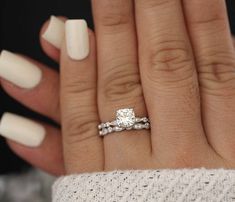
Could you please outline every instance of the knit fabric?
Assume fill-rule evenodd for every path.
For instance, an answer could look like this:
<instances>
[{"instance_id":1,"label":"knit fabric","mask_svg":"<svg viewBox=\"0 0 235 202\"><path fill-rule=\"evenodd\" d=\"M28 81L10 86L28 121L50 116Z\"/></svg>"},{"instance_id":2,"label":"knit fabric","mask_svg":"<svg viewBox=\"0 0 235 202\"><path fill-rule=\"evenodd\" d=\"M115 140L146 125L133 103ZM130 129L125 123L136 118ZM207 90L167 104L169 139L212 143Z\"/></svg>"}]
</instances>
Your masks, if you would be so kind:
<instances>
[{"instance_id":1,"label":"knit fabric","mask_svg":"<svg viewBox=\"0 0 235 202\"><path fill-rule=\"evenodd\" d=\"M105 172L75 175L67 176L59 178L53 185L53 202L116 202L151 202L155 201L160 202L222 202L235 202L235 170L226 170L222 169L214 170L208 170L201 168L203 169L179 170L136 170Z\"/></svg>"}]
</instances>

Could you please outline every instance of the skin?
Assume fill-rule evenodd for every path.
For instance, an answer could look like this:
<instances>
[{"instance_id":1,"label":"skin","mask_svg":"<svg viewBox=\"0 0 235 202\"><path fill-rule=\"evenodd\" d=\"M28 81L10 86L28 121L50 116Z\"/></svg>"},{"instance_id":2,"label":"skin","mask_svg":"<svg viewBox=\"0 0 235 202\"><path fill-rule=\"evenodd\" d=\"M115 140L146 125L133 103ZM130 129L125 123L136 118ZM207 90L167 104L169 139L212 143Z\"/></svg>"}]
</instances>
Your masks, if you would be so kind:
<instances>
[{"instance_id":1,"label":"skin","mask_svg":"<svg viewBox=\"0 0 235 202\"><path fill-rule=\"evenodd\" d=\"M218 0L135 0L104 0L100 1L92 0L95 25L95 33L90 31L91 54L83 61L74 61L69 58L64 43L60 52L42 39L41 44L46 54L60 64L61 75L40 64L45 76L37 88L27 91L18 88L2 80L2 86L11 96L30 108L54 120L62 126L61 130L47 125L47 137L39 148L34 149L26 148L10 141L9 143L13 150L19 155L33 164L53 174L93 172L120 169L196 168L200 167L213 168L235 168L235 76L234 72L235 62L235 55L233 41L230 33L224 1ZM101 122L112 121L118 108L133 107L138 116L149 116L151 123L151 131L129 131L109 135L103 138L98 136L97 125ZM42 28L42 34L46 27L47 23ZM47 103L41 98L47 98Z\"/></svg>"}]
</instances>

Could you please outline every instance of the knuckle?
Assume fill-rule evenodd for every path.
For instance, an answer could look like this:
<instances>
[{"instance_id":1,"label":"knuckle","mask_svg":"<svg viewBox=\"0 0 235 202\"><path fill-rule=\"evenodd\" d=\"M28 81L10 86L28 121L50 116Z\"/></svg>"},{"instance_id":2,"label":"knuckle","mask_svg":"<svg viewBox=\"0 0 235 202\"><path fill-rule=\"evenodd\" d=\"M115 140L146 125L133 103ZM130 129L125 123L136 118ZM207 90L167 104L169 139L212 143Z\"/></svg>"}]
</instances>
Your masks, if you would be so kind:
<instances>
[{"instance_id":1,"label":"knuckle","mask_svg":"<svg viewBox=\"0 0 235 202\"><path fill-rule=\"evenodd\" d=\"M207 27L210 29L212 28L210 27L219 28L226 28L226 26L227 26L225 22L227 21L226 16L223 11L224 7L224 2L222 1L215 5L213 2L209 2L203 1L199 3L198 2L197 0L191 0L192 8L199 11L200 9L200 12L192 12L192 16L189 20L190 25L192 26L201 27L201 26L205 28ZM211 7L211 12L208 12L208 8Z\"/></svg>"},{"instance_id":2,"label":"knuckle","mask_svg":"<svg viewBox=\"0 0 235 202\"><path fill-rule=\"evenodd\" d=\"M122 25L124 25L130 22L131 18L131 14L130 7L132 6L128 6L126 0L111 0L113 1L107 0L103 0L102 4L104 5L104 9L102 9L103 13L101 13L100 18L101 19L99 19L102 24L102 26L109 27L119 27Z\"/></svg>"},{"instance_id":3,"label":"knuckle","mask_svg":"<svg viewBox=\"0 0 235 202\"><path fill-rule=\"evenodd\" d=\"M102 87L103 93L105 95L105 99L112 102L115 101L120 101L124 99L129 99L134 97L138 97L142 96L142 89L140 83L139 73L132 68L129 67L134 64L125 64L127 65L116 66L111 69L109 73L104 80L105 81Z\"/></svg>"},{"instance_id":4,"label":"knuckle","mask_svg":"<svg viewBox=\"0 0 235 202\"><path fill-rule=\"evenodd\" d=\"M78 115L74 113L73 115L67 118L67 116L64 120L64 124L65 142L69 145L78 144L76 143L82 142L95 137L98 135L98 131L96 126L98 125L97 119L96 121L93 117L93 119L87 115Z\"/></svg>"},{"instance_id":5,"label":"knuckle","mask_svg":"<svg viewBox=\"0 0 235 202\"><path fill-rule=\"evenodd\" d=\"M140 0L139 2L140 2L142 7L147 9L151 9L151 10L156 8L164 6L176 1L177 0L146 0L148 1L144 0Z\"/></svg>"},{"instance_id":6,"label":"knuckle","mask_svg":"<svg viewBox=\"0 0 235 202\"><path fill-rule=\"evenodd\" d=\"M221 89L226 90L230 90L234 91L235 85L235 58L233 54L231 53L219 52L221 53L217 52L215 53L203 54L208 56L206 57L199 58L198 63L199 66L198 71L199 76L200 80L200 84L204 89L213 90L219 90Z\"/></svg>"},{"instance_id":7,"label":"knuckle","mask_svg":"<svg viewBox=\"0 0 235 202\"><path fill-rule=\"evenodd\" d=\"M81 96L82 94L86 94L86 95L91 93L95 91L96 90L95 83L95 82L86 81L88 80L85 78L79 78L75 80L71 80L66 82L62 85L63 90L65 93L65 94L69 96L69 95L73 96L77 95Z\"/></svg>"},{"instance_id":8,"label":"knuckle","mask_svg":"<svg viewBox=\"0 0 235 202\"><path fill-rule=\"evenodd\" d=\"M195 18L193 22L192 20L192 25L199 26L215 25L213 26L218 27L225 28L226 26L226 24L224 22L225 20L226 19L218 16L213 16L209 18L202 18L200 17L196 19Z\"/></svg>"},{"instance_id":9,"label":"knuckle","mask_svg":"<svg viewBox=\"0 0 235 202\"><path fill-rule=\"evenodd\" d=\"M150 51L149 58L150 64L148 65L147 74L150 80L152 80L156 82L163 81L167 83L168 82L176 82L180 81L185 80L192 77L194 70L193 66L194 66L192 58L191 53L183 41L164 41L151 50Z\"/></svg>"}]
</instances>

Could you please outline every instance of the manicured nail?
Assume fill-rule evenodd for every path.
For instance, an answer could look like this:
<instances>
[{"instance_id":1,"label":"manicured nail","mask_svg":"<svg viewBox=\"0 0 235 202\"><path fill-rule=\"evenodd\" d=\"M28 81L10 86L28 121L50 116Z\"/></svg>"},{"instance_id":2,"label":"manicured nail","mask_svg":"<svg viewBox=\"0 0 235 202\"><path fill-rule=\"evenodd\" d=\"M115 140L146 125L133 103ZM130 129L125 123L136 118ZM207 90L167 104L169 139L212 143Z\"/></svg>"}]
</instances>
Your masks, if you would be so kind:
<instances>
[{"instance_id":1,"label":"manicured nail","mask_svg":"<svg viewBox=\"0 0 235 202\"><path fill-rule=\"evenodd\" d=\"M4 137L14 141L20 144L30 147L38 147L42 142L44 138L46 133L45 128L41 125L29 119L10 113L6 112L8 113L4 113L0 122L0 134Z\"/></svg>"},{"instance_id":2,"label":"manicured nail","mask_svg":"<svg viewBox=\"0 0 235 202\"><path fill-rule=\"evenodd\" d=\"M1 53L0 58L0 76L5 79L22 88L26 88L28 89L33 88L39 84L41 80L42 74L41 70L34 64L32 63L20 56L5 50L4 49Z\"/></svg>"},{"instance_id":3,"label":"manicured nail","mask_svg":"<svg viewBox=\"0 0 235 202\"><path fill-rule=\"evenodd\" d=\"M82 60L86 58L89 54L89 37L87 24L85 20L67 20L65 26L65 27L67 50L69 57L75 60Z\"/></svg>"},{"instance_id":4,"label":"manicured nail","mask_svg":"<svg viewBox=\"0 0 235 202\"><path fill-rule=\"evenodd\" d=\"M60 49L63 41L64 35L65 23L61 20L58 18L54 16L51 16L50 19L49 24L46 30L42 36L45 40L57 48Z\"/></svg>"}]
</instances>

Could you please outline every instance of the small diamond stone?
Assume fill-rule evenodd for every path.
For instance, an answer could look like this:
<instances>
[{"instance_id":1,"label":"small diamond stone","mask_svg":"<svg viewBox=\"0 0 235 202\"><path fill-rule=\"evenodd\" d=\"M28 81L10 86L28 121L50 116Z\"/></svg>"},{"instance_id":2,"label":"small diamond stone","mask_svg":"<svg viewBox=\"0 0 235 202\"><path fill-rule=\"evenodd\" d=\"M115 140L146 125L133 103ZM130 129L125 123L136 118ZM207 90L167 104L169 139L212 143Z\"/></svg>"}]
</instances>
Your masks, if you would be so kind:
<instances>
[{"instance_id":1,"label":"small diamond stone","mask_svg":"<svg viewBox=\"0 0 235 202\"><path fill-rule=\"evenodd\" d=\"M145 116L142 120L144 121L142 122L148 122L148 118L146 117Z\"/></svg>"},{"instance_id":2,"label":"small diamond stone","mask_svg":"<svg viewBox=\"0 0 235 202\"><path fill-rule=\"evenodd\" d=\"M102 131L103 135L107 135L108 134L108 130L107 129L103 129Z\"/></svg>"},{"instance_id":3,"label":"small diamond stone","mask_svg":"<svg viewBox=\"0 0 235 202\"><path fill-rule=\"evenodd\" d=\"M133 109L121 109L117 111L116 116L117 125L122 128L128 128L132 127L135 123L135 114Z\"/></svg>"},{"instance_id":4,"label":"small diamond stone","mask_svg":"<svg viewBox=\"0 0 235 202\"><path fill-rule=\"evenodd\" d=\"M142 120L142 119L137 117L136 120L136 122L141 122Z\"/></svg>"},{"instance_id":5,"label":"small diamond stone","mask_svg":"<svg viewBox=\"0 0 235 202\"><path fill-rule=\"evenodd\" d=\"M117 132L121 132L123 129L117 126L112 129Z\"/></svg>"},{"instance_id":6,"label":"small diamond stone","mask_svg":"<svg viewBox=\"0 0 235 202\"><path fill-rule=\"evenodd\" d=\"M99 131L99 135L103 135L103 132L101 131Z\"/></svg>"},{"instance_id":7,"label":"small diamond stone","mask_svg":"<svg viewBox=\"0 0 235 202\"><path fill-rule=\"evenodd\" d=\"M135 126L134 124L134 129L138 130L142 129L142 125L140 124L136 124Z\"/></svg>"},{"instance_id":8,"label":"small diamond stone","mask_svg":"<svg viewBox=\"0 0 235 202\"><path fill-rule=\"evenodd\" d=\"M110 133L114 130L112 129L114 128L110 127L107 129L109 134Z\"/></svg>"},{"instance_id":9,"label":"small diamond stone","mask_svg":"<svg viewBox=\"0 0 235 202\"><path fill-rule=\"evenodd\" d=\"M147 129L151 128L150 127L150 124L149 123L145 123L146 130Z\"/></svg>"},{"instance_id":10,"label":"small diamond stone","mask_svg":"<svg viewBox=\"0 0 235 202\"><path fill-rule=\"evenodd\" d=\"M110 123L108 122L104 124L104 127L108 128L110 125Z\"/></svg>"}]
</instances>

